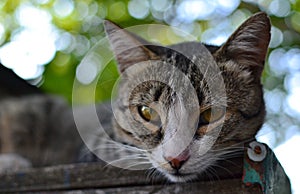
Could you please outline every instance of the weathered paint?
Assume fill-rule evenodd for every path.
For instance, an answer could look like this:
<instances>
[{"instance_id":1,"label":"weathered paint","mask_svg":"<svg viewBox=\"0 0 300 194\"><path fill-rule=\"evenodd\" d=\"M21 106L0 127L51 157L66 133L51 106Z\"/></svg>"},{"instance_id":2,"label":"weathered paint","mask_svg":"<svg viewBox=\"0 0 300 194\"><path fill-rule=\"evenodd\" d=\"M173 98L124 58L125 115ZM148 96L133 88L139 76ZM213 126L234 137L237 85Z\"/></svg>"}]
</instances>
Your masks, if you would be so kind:
<instances>
[{"instance_id":1,"label":"weathered paint","mask_svg":"<svg viewBox=\"0 0 300 194\"><path fill-rule=\"evenodd\" d=\"M263 160L259 161L253 161L246 150L244 153L244 158L243 175L242 180L246 187L249 187L255 184L259 184L264 194L291 194L290 182L282 167L277 159L275 155L269 147L264 144L260 144L265 147L267 151L267 153ZM249 149L248 143L245 146L245 150ZM261 152L257 152L257 154L261 154Z\"/></svg>"}]
</instances>

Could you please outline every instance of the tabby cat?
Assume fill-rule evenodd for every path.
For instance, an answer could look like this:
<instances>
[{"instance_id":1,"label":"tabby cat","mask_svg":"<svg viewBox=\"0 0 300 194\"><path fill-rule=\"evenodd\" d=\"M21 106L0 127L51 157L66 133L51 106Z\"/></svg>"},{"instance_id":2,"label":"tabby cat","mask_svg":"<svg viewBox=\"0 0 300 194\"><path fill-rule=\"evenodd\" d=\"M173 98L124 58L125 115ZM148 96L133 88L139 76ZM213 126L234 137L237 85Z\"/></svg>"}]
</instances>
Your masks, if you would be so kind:
<instances>
[{"instance_id":1,"label":"tabby cat","mask_svg":"<svg viewBox=\"0 0 300 194\"><path fill-rule=\"evenodd\" d=\"M140 160L130 165L144 164L148 162L170 180L176 182L188 181L195 178L217 161L235 151L239 142L244 142L254 137L264 121L265 109L260 79L270 38L270 23L268 17L263 12L253 16L240 26L222 47L206 46L200 43L192 42L187 42L165 47L153 45L131 35L110 22L105 23L107 34L118 62L118 66L122 76L119 86L119 95L113 103L114 117L113 116L114 136L115 140L134 147L131 151Z\"/></svg>"},{"instance_id":2,"label":"tabby cat","mask_svg":"<svg viewBox=\"0 0 300 194\"><path fill-rule=\"evenodd\" d=\"M254 139L257 132L264 122L265 110L262 87L260 78L264 67L264 63L270 39L270 21L265 13L257 13L242 24L221 47L207 45L196 42L185 42L165 47L149 43L112 23L108 21L104 23L107 35L116 58L120 74L120 79L117 84L117 96L112 102L112 106L106 104L97 106L97 111L103 130L97 129L89 138L84 140L88 148L101 159L113 165L125 168L139 168L154 169L169 180L175 182L184 182L195 179L218 161L226 159L236 152L240 150L244 142ZM56 99L50 97L40 96L35 99L48 108L44 112L32 110L31 118L36 114L46 114L49 110L53 118L38 126L39 119L27 119L26 127L32 127L27 134L34 134L33 129L42 131L39 136L32 138L30 146L38 146L35 153L40 153L39 157L33 157L29 150L36 148L21 148L21 143L9 146L1 145L2 153L15 152L28 159L35 165L42 164L41 155L51 155L52 160L70 162L72 157L68 154L68 159L59 158L65 150L76 155L65 132L75 128L74 123L66 125L66 118L72 118L71 111L67 109L63 103L59 105L53 103ZM8 106L9 102L5 102L7 109L0 109L0 135L7 126L7 115L17 115L21 108L14 106L14 114L8 114L13 109ZM46 134L51 134L52 130L55 135L60 135L67 139L60 144L54 145L47 143ZM87 118L82 120L80 128L94 128ZM25 101L17 99L13 104L20 104ZM31 106L36 102L26 99L32 104L27 106ZM79 141L76 137L75 144L79 145ZM51 127L44 127L50 123ZM72 136L76 136L73 129ZM54 130L48 128L55 128L60 130ZM23 105L24 110L29 110ZM60 146L66 148L60 150ZM46 164L56 163L52 161Z\"/></svg>"}]
</instances>

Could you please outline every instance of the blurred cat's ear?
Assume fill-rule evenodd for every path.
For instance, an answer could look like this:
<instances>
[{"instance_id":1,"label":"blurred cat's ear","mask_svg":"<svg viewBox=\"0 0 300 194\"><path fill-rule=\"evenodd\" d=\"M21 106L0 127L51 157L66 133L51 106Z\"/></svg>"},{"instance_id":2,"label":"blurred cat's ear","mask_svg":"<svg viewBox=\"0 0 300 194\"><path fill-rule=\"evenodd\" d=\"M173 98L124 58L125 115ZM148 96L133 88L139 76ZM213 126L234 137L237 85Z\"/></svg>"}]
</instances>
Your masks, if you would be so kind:
<instances>
[{"instance_id":1,"label":"blurred cat's ear","mask_svg":"<svg viewBox=\"0 0 300 194\"><path fill-rule=\"evenodd\" d=\"M261 12L254 15L244 22L231 36L227 41L216 53L217 60L221 60L232 59L243 67L249 68L260 78L264 65L265 60L267 53L270 40L270 32L271 26L270 21L268 17L265 13Z\"/></svg>"},{"instance_id":2,"label":"blurred cat's ear","mask_svg":"<svg viewBox=\"0 0 300 194\"><path fill-rule=\"evenodd\" d=\"M136 64L136 63L153 59L157 59L159 57L158 56L144 46L143 45L147 44L146 41L141 38L133 37L135 36L131 34L127 31L121 28L115 24L109 21L105 20L104 22L105 30L111 45L113 51L118 63L118 67L120 72L122 72L132 65Z\"/></svg>"}]
</instances>

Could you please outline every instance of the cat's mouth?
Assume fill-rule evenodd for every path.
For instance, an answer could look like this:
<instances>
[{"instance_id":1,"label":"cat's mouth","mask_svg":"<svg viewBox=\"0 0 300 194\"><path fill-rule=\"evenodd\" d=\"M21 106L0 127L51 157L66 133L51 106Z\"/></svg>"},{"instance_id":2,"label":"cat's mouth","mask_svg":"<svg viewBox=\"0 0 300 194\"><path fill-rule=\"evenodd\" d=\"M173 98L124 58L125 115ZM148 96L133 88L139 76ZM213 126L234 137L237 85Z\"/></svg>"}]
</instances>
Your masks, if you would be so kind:
<instances>
[{"instance_id":1,"label":"cat's mouth","mask_svg":"<svg viewBox=\"0 0 300 194\"><path fill-rule=\"evenodd\" d=\"M198 174L193 172L188 172L184 171L181 169L176 170L174 169L170 170L170 169L168 170L164 168L158 167L156 167L156 170L160 171L166 178L172 182L188 182L194 180L196 180L198 178Z\"/></svg>"},{"instance_id":2,"label":"cat's mouth","mask_svg":"<svg viewBox=\"0 0 300 194\"><path fill-rule=\"evenodd\" d=\"M167 178L173 182L187 182L193 180L197 178L197 175L194 173L182 173L177 171L173 173L170 173L166 174Z\"/></svg>"},{"instance_id":3,"label":"cat's mouth","mask_svg":"<svg viewBox=\"0 0 300 194\"><path fill-rule=\"evenodd\" d=\"M185 173L181 172L178 170L177 170L173 172L168 173L174 176L188 176L194 174L192 173Z\"/></svg>"}]
</instances>

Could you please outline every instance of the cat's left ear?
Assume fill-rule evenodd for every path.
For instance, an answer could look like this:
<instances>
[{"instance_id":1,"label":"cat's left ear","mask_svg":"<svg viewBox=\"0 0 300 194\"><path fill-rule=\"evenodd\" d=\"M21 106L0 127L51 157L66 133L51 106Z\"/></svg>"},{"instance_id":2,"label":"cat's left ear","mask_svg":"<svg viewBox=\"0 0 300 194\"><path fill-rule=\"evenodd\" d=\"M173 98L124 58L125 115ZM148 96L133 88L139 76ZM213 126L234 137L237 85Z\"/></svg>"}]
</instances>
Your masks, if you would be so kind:
<instances>
[{"instance_id":1,"label":"cat's left ear","mask_svg":"<svg viewBox=\"0 0 300 194\"><path fill-rule=\"evenodd\" d=\"M270 32L271 27L270 20L266 14L261 12L252 16L241 25L231 36L227 41L215 54L217 60L232 59L240 65L240 66L248 68L254 73L256 77L260 78L261 74L263 70L265 60L267 53L271 35Z\"/></svg>"},{"instance_id":2,"label":"cat's left ear","mask_svg":"<svg viewBox=\"0 0 300 194\"><path fill-rule=\"evenodd\" d=\"M146 40L142 40L144 39L135 37L132 35L127 31L121 28L115 24L109 21L105 20L104 22L105 30L110 42L113 51L118 63L118 67L120 72L122 73L127 68L139 62L145 61L158 58L158 56L144 46L143 45L147 44Z\"/></svg>"}]
</instances>

